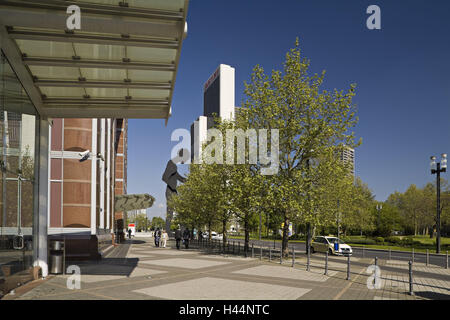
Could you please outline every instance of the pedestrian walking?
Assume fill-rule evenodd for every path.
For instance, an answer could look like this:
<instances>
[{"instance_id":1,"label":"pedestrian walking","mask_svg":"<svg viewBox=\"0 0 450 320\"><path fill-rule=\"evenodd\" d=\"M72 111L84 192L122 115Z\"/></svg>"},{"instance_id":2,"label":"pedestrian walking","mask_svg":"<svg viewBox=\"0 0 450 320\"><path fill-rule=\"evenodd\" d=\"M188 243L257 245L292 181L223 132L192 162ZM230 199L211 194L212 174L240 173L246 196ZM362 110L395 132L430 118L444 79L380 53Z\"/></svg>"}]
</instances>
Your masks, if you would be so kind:
<instances>
[{"instance_id":1,"label":"pedestrian walking","mask_svg":"<svg viewBox=\"0 0 450 320\"><path fill-rule=\"evenodd\" d=\"M175 234L176 246L179 251L180 248L180 243L182 238L182 234L180 228L180 227L178 224L177 231L176 229Z\"/></svg>"},{"instance_id":2,"label":"pedestrian walking","mask_svg":"<svg viewBox=\"0 0 450 320\"><path fill-rule=\"evenodd\" d=\"M159 247L160 243L161 233L161 231L158 227L157 230L155 232L155 246L158 247Z\"/></svg>"},{"instance_id":3,"label":"pedestrian walking","mask_svg":"<svg viewBox=\"0 0 450 320\"><path fill-rule=\"evenodd\" d=\"M189 248L189 244L190 236L191 235L189 230L190 229L186 228L183 233L183 239L185 247L185 249L188 249Z\"/></svg>"},{"instance_id":4,"label":"pedestrian walking","mask_svg":"<svg viewBox=\"0 0 450 320\"><path fill-rule=\"evenodd\" d=\"M168 235L166 231L167 230L163 230L162 232L161 239L161 246L164 248L166 248L167 241L168 239Z\"/></svg>"},{"instance_id":5,"label":"pedestrian walking","mask_svg":"<svg viewBox=\"0 0 450 320\"><path fill-rule=\"evenodd\" d=\"M131 235L132 231L130 227L128 230L128 235L129 239L131 239Z\"/></svg>"}]
</instances>

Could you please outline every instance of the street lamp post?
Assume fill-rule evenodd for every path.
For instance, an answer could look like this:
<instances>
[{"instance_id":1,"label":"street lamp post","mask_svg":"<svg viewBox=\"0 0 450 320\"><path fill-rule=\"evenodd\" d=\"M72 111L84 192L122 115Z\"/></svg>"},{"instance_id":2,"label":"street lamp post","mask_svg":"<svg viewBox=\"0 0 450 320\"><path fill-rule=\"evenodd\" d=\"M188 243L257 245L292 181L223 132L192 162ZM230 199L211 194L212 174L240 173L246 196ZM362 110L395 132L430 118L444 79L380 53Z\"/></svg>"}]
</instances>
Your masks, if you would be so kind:
<instances>
[{"instance_id":1,"label":"street lamp post","mask_svg":"<svg viewBox=\"0 0 450 320\"><path fill-rule=\"evenodd\" d=\"M440 253L440 215L441 211L440 206L440 173L442 172L446 172L447 164L447 154L442 154L441 157L441 162L436 162L436 157L434 156L430 157L431 161L430 165L431 167L431 174L436 174L437 201L437 206L436 229L436 253Z\"/></svg>"}]
</instances>

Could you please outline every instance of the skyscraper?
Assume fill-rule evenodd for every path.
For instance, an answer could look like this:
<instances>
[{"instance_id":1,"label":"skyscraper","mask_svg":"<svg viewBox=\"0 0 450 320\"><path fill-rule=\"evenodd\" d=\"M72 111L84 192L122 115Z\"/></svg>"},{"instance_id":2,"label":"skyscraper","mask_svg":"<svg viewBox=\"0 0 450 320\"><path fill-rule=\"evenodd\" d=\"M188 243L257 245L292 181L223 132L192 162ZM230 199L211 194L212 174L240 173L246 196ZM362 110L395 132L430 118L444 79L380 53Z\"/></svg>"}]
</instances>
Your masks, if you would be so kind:
<instances>
[{"instance_id":1,"label":"skyscraper","mask_svg":"<svg viewBox=\"0 0 450 320\"><path fill-rule=\"evenodd\" d=\"M235 69L232 67L224 64L220 64L213 74L208 79L204 85L204 109L203 116L200 116L191 126L191 160L195 163L199 163L202 150L202 145L205 141L207 137L207 129L211 128L214 124L214 116L218 116L222 119L230 120L234 119L235 113Z\"/></svg>"},{"instance_id":2,"label":"skyscraper","mask_svg":"<svg viewBox=\"0 0 450 320\"><path fill-rule=\"evenodd\" d=\"M355 175L355 150L349 147L345 146L343 150L341 151L340 158L342 162L349 164L351 168L351 172L354 177Z\"/></svg>"}]
</instances>

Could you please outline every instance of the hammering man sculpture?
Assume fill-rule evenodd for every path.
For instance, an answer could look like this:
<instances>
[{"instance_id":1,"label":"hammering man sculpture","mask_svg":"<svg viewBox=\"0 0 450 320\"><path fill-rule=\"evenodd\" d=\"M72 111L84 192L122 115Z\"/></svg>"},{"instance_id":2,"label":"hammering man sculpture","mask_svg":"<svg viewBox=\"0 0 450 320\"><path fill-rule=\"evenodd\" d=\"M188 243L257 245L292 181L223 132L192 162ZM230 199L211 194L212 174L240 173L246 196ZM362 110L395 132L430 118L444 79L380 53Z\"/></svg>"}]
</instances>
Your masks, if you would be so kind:
<instances>
[{"instance_id":1,"label":"hammering man sculpture","mask_svg":"<svg viewBox=\"0 0 450 320\"><path fill-rule=\"evenodd\" d=\"M165 172L163 173L162 180L167 184L166 193L165 192L167 204L166 219L165 226L166 224L166 232L170 233L170 228L173 215L173 209L169 205L169 201L173 194L176 194L177 183L178 181L182 182L182 183L186 181L186 178L180 175L177 171L177 164L179 163L184 164L190 156L188 149L180 149L177 155L173 159L169 160L166 166Z\"/></svg>"}]
</instances>

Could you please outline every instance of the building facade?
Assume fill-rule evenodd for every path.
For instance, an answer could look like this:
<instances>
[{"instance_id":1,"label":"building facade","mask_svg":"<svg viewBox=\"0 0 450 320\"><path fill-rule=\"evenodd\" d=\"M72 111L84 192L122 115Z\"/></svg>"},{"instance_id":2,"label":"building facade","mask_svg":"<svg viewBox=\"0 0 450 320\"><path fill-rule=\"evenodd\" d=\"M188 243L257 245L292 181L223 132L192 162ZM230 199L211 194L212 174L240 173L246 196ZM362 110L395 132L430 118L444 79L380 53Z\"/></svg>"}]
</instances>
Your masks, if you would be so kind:
<instances>
[{"instance_id":1,"label":"building facade","mask_svg":"<svg viewBox=\"0 0 450 320\"><path fill-rule=\"evenodd\" d=\"M188 0L144 1L121 3L90 1L77 1L82 17L81 29L67 30L68 4L63 1L0 1L0 174L1 180L0 203L0 297L29 277L48 276L49 268L48 250L50 240L64 238L69 240L67 250L75 257L98 258L103 243L112 242L112 233L124 218L124 213L114 213L114 194L126 193L126 171L127 121L122 118L147 118L168 120L172 112L172 99L182 46L187 33L187 18Z\"/></svg>"},{"instance_id":2,"label":"building facade","mask_svg":"<svg viewBox=\"0 0 450 320\"><path fill-rule=\"evenodd\" d=\"M352 148L344 146L344 149L341 151L340 156L341 161L342 161L350 166L351 173L354 177L355 175L355 150Z\"/></svg>"},{"instance_id":3,"label":"building facade","mask_svg":"<svg viewBox=\"0 0 450 320\"><path fill-rule=\"evenodd\" d=\"M126 143L127 121L123 119L80 119L63 118L52 120L49 138L50 142L49 163L50 172L48 193L49 199L48 233L51 239L64 239L66 243L66 253L72 258L78 258L97 259L102 248L112 244L114 240L114 234L118 235L119 239L123 239L123 232L122 213L114 213L114 195L126 193Z\"/></svg>"},{"instance_id":4,"label":"building facade","mask_svg":"<svg viewBox=\"0 0 450 320\"><path fill-rule=\"evenodd\" d=\"M191 161L198 164L201 160L202 144L207 140L207 129L208 129L214 126L214 117L219 117L224 120L231 120L235 118L235 69L228 65L220 64L213 74L208 79L205 83L203 88L204 94L204 110L203 115L198 118L191 126Z\"/></svg>"}]
</instances>

